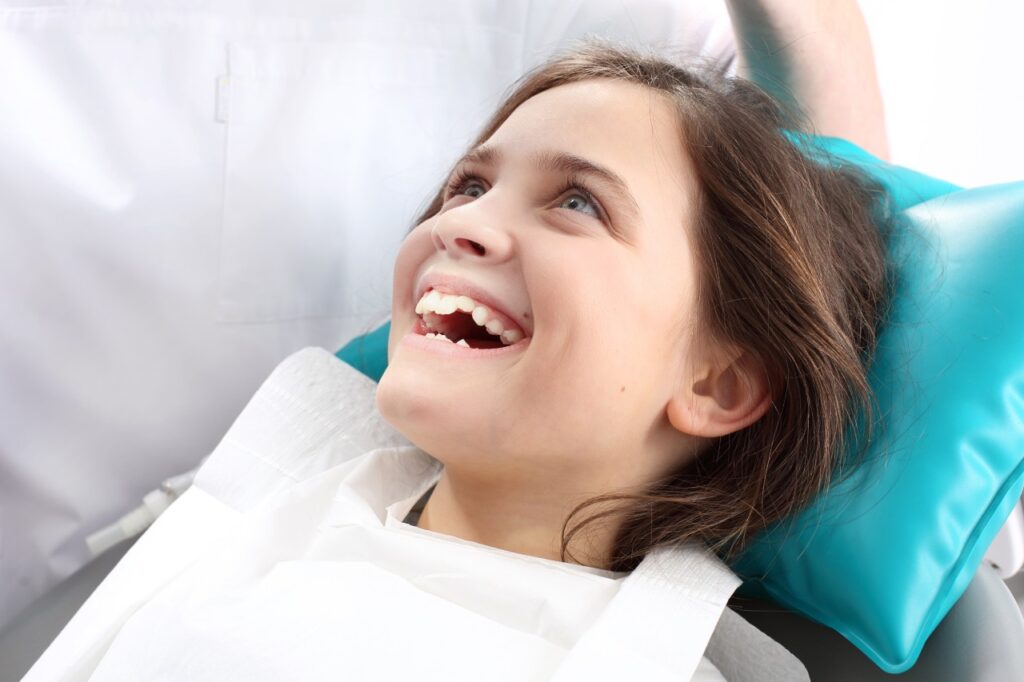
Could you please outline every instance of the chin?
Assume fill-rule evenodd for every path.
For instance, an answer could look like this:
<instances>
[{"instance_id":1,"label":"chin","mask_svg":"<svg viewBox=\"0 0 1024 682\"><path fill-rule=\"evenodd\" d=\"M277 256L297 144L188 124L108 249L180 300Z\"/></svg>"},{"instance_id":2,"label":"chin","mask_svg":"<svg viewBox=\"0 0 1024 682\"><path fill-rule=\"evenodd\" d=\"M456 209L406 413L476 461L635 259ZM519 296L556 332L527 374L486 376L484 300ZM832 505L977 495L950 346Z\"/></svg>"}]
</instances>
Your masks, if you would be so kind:
<instances>
[{"instance_id":1,"label":"chin","mask_svg":"<svg viewBox=\"0 0 1024 682\"><path fill-rule=\"evenodd\" d=\"M431 424L435 428L447 427L455 416L446 407L450 401L439 398L437 388L424 372L414 366L406 365L400 352L387 367L378 384L375 397L377 410L386 421L408 437L408 432L415 430L423 424Z\"/></svg>"},{"instance_id":2,"label":"chin","mask_svg":"<svg viewBox=\"0 0 1024 682\"><path fill-rule=\"evenodd\" d=\"M400 359L396 362L392 358L378 383L375 395L376 408L382 417L395 428L404 433L403 424L423 418L421 413L425 411L424 400L418 393L422 393L422 387L416 387L417 381L409 376L412 372L403 367Z\"/></svg>"},{"instance_id":3,"label":"chin","mask_svg":"<svg viewBox=\"0 0 1024 682\"><path fill-rule=\"evenodd\" d=\"M382 376L376 392L376 406L383 419L413 444L436 458L436 453L444 453L443 461L464 457L477 458L481 451L479 419L461 412L454 412L450 409L451 401L437 398L438 389L426 385L425 377L414 369L403 368L401 361L389 366Z\"/></svg>"}]
</instances>

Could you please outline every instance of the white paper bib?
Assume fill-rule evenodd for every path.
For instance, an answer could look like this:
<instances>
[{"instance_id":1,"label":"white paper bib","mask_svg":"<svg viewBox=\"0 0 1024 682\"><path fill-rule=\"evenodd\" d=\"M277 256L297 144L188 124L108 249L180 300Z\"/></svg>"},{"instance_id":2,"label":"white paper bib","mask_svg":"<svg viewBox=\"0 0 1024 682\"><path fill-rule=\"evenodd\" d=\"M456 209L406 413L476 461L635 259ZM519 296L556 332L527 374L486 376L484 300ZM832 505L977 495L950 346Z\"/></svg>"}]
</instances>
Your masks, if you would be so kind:
<instances>
[{"instance_id":1,"label":"white paper bib","mask_svg":"<svg viewBox=\"0 0 1024 682\"><path fill-rule=\"evenodd\" d=\"M719 559L693 547L656 549L629 575L510 552L419 528L400 521L441 474L441 463L408 443L383 422L373 407L373 383L323 350L307 349L286 360L259 390L197 476L194 485L158 519L87 602L25 679L357 680L604 680L722 680L703 654L728 599L740 581Z\"/></svg>"}]
</instances>

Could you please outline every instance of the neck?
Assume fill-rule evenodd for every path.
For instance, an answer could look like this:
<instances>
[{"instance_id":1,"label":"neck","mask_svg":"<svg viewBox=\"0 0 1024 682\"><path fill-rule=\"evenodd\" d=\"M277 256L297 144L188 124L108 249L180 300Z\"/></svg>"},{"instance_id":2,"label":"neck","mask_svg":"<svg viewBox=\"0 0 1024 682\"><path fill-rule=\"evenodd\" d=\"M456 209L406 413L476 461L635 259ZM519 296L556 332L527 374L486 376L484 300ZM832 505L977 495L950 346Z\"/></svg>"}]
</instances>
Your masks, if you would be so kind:
<instances>
[{"instance_id":1,"label":"neck","mask_svg":"<svg viewBox=\"0 0 1024 682\"><path fill-rule=\"evenodd\" d=\"M573 496L571 503L557 502L571 497L549 491L535 497L523 493L523 488L512 486L502 489L462 481L446 467L436 485L431 491L417 523L417 527L512 552L562 562L561 549L562 527L571 510L586 497ZM605 569L612 539L609 531L599 520L574 536L566 554L567 563L576 563ZM573 518L574 525L597 510L597 506L590 506Z\"/></svg>"}]
</instances>

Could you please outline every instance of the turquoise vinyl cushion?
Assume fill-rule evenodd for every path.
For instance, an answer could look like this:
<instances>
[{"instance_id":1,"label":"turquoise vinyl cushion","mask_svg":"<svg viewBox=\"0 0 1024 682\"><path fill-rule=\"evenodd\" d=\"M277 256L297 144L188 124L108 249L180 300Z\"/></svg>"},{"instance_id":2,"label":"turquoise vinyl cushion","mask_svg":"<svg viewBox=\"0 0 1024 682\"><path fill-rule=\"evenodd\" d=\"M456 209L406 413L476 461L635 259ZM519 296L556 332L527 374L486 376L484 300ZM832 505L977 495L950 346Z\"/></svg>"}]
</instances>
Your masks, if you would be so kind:
<instances>
[{"instance_id":1,"label":"turquoise vinyl cushion","mask_svg":"<svg viewBox=\"0 0 1024 682\"><path fill-rule=\"evenodd\" d=\"M355 337L336 353L336 356L378 383L386 368L388 362L387 349L390 328L390 320L371 332Z\"/></svg>"},{"instance_id":2,"label":"turquoise vinyl cushion","mask_svg":"<svg viewBox=\"0 0 1024 682\"><path fill-rule=\"evenodd\" d=\"M889 320L881 334L870 377L882 417L863 462L851 474L792 519L764 531L732 566L746 580L744 591L765 596L839 632L887 672L899 673L912 667L928 637L965 590L992 541L1024 488L1024 223L1024 182L969 190L881 161L843 139L791 135L791 139L820 163L855 164L887 188L900 226L888 246L900 279ZM377 381L386 367L389 323L348 343L337 356Z\"/></svg>"}]
</instances>

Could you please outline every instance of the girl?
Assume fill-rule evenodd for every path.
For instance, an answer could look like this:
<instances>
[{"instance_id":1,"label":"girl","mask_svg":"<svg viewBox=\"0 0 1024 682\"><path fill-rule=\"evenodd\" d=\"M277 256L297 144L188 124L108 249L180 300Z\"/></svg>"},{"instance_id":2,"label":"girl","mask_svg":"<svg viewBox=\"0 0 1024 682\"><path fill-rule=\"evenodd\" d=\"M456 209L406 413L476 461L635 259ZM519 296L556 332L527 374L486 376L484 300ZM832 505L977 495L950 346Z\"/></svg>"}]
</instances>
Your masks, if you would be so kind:
<instances>
[{"instance_id":1,"label":"girl","mask_svg":"<svg viewBox=\"0 0 1024 682\"><path fill-rule=\"evenodd\" d=\"M595 43L540 66L517 85L458 164L402 245L395 265L389 366L375 390L351 368L289 360L264 386L196 477L196 484L148 531L28 676L103 679L538 679L723 679L712 660L701 657L725 601L739 581L719 559L739 552L756 531L795 512L827 485L846 446L844 434L860 410L870 416L866 371L889 293L883 235L873 219L874 190L849 172L809 161L785 130L793 125L770 99L749 84L696 73L659 59Z\"/></svg>"},{"instance_id":2,"label":"girl","mask_svg":"<svg viewBox=\"0 0 1024 682\"><path fill-rule=\"evenodd\" d=\"M396 263L388 368L376 397L382 415L415 443L445 463L445 470L419 521L423 527L528 554L627 571L659 544L693 539L735 554L762 527L792 514L827 484L855 407L869 404L865 369L887 294L883 238L871 214L872 192L850 173L811 163L782 131L789 125L776 105L744 81L722 81L610 47L595 45L554 61L527 77L498 110L404 242ZM457 313L424 295L430 291L469 296L475 307ZM588 507L600 507L591 520L562 534L568 518ZM470 349L444 342L465 339ZM484 327L490 317L502 327Z\"/></svg>"}]
</instances>

